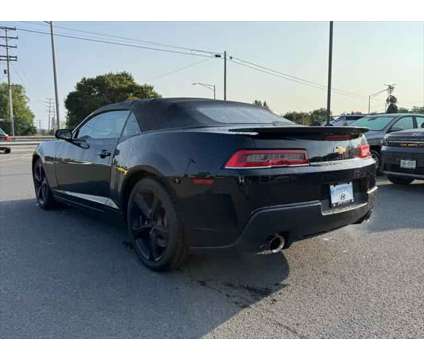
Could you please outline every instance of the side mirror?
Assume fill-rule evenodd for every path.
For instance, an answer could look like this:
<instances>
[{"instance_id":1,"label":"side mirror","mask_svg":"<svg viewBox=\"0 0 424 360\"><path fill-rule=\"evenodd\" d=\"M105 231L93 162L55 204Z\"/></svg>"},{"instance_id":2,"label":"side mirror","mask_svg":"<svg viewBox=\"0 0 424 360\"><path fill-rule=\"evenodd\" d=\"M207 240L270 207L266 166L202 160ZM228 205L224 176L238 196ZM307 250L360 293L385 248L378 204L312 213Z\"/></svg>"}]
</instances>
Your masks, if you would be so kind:
<instances>
[{"instance_id":1,"label":"side mirror","mask_svg":"<svg viewBox=\"0 0 424 360\"><path fill-rule=\"evenodd\" d=\"M69 140L68 141L72 139L72 131L69 129L58 129L55 133L55 137L59 139L65 140Z\"/></svg>"}]
</instances>

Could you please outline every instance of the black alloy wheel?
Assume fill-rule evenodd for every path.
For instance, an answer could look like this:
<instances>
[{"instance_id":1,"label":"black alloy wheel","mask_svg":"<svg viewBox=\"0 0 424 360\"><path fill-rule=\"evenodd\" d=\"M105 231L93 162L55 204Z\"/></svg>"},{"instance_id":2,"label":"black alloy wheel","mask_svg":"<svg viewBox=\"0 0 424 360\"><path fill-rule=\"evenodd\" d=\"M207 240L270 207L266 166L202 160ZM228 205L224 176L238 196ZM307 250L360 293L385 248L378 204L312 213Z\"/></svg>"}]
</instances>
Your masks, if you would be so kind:
<instances>
[{"instance_id":1,"label":"black alloy wheel","mask_svg":"<svg viewBox=\"0 0 424 360\"><path fill-rule=\"evenodd\" d=\"M39 158L34 164L33 173L33 179L35 191L36 199L39 206L43 209L47 209L52 208L55 203L50 189L42 162Z\"/></svg>"},{"instance_id":2,"label":"black alloy wheel","mask_svg":"<svg viewBox=\"0 0 424 360\"><path fill-rule=\"evenodd\" d=\"M177 217L174 205L169 195L163 186L158 182L150 178L146 178L138 182L134 187L129 198L127 214L127 218L129 234L136 252L141 261L148 267L153 270L162 271L174 269L180 266L186 258L187 254L187 248L184 243L181 224Z\"/></svg>"}]
</instances>

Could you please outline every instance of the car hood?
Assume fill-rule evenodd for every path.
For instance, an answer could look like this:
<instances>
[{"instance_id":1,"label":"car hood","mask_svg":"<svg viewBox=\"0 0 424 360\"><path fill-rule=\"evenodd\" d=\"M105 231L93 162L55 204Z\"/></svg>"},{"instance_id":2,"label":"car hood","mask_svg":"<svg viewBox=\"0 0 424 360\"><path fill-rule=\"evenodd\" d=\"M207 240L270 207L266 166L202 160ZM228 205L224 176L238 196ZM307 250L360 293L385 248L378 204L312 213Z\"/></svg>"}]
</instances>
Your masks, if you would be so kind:
<instances>
[{"instance_id":1,"label":"car hood","mask_svg":"<svg viewBox=\"0 0 424 360\"><path fill-rule=\"evenodd\" d=\"M424 129L408 129L410 130L405 130L392 133L388 135L387 134L387 139L396 140L424 140Z\"/></svg>"}]
</instances>

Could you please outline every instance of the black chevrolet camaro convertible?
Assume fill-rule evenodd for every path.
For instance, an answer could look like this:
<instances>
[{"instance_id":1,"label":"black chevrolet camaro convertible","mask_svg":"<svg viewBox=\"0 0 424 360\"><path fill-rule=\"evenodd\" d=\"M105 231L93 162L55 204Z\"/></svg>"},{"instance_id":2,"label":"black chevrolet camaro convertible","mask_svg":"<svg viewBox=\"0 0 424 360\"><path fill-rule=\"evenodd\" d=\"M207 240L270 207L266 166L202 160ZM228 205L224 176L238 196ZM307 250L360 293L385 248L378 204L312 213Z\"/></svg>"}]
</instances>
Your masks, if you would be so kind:
<instances>
[{"instance_id":1,"label":"black chevrolet camaro convertible","mask_svg":"<svg viewBox=\"0 0 424 360\"><path fill-rule=\"evenodd\" d=\"M41 208L50 209L59 201L101 211L111 211L122 215L128 225L129 236L137 254L144 264L153 270L169 270L181 265L191 250L230 250L254 252L276 252L288 246L294 241L368 219L372 210L375 193L375 164L364 136L366 129L343 127L307 127L297 125L262 108L243 103L184 98L137 100L102 107L87 117L73 131L65 129L56 131L58 140L40 143L33 156L33 176L37 201Z\"/></svg>"}]
</instances>

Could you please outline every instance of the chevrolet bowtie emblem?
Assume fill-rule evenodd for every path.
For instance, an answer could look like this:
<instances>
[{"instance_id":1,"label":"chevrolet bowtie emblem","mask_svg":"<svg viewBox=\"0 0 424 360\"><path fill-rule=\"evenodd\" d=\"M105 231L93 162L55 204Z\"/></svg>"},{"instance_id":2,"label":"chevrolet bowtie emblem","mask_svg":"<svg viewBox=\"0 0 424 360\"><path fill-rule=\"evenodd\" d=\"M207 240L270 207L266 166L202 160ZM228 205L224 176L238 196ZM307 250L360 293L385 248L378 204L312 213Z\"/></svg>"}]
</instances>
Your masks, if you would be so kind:
<instances>
[{"instance_id":1,"label":"chevrolet bowtie emblem","mask_svg":"<svg viewBox=\"0 0 424 360\"><path fill-rule=\"evenodd\" d=\"M335 151L337 154L342 155L346 152L346 148L342 146L336 146Z\"/></svg>"}]
</instances>

